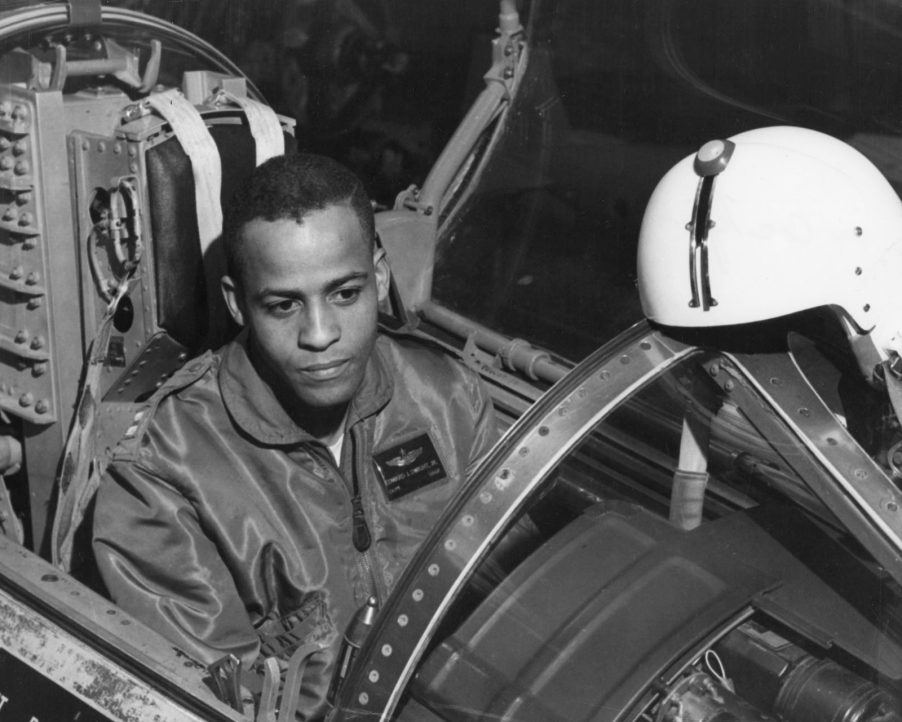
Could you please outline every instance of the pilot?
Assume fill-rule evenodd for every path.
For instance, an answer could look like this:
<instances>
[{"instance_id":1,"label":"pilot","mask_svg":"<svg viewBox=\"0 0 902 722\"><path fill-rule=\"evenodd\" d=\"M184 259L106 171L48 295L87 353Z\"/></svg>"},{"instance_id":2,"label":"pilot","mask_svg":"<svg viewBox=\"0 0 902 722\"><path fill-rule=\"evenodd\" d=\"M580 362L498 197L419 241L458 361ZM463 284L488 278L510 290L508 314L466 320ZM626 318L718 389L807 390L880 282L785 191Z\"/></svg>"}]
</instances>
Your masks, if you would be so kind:
<instances>
[{"instance_id":1,"label":"pilot","mask_svg":"<svg viewBox=\"0 0 902 722\"><path fill-rule=\"evenodd\" d=\"M119 444L97 496L93 545L101 573L113 601L207 665L232 653L245 671L260 672L267 657L286 662L300 647L316 649L307 659L298 707L298 718L317 719L324 713L326 695L343 629L370 597L384 600L414 552L463 483L469 469L492 446L498 432L491 403L476 373L404 334L377 333L377 309L389 292L389 266L376 240L372 207L357 177L326 157L302 154L275 158L260 166L226 211L224 226L228 274L220 283L229 311L242 330L232 342L189 363L154 396L136 434ZM243 682L252 690L260 677L245 673Z\"/></svg>"},{"instance_id":2,"label":"pilot","mask_svg":"<svg viewBox=\"0 0 902 722\"><path fill-rule=\"evenodd\" d=\"M647 318L667 327L717 333L721 344L731 329L748 351L764 351L765 335L780 321L783 328L808 333L820 352L812 354L807 344L794 351L814 387L870 453L900 481L899 425L893 417L902 418L902 315L902 201L885 177L860 151L834 137L804 128L779 126L748 131L724 140L712 140L672 168L661 180L649 200L640 232L638 266L640 298Z\"/></svg>"}]
</instances>

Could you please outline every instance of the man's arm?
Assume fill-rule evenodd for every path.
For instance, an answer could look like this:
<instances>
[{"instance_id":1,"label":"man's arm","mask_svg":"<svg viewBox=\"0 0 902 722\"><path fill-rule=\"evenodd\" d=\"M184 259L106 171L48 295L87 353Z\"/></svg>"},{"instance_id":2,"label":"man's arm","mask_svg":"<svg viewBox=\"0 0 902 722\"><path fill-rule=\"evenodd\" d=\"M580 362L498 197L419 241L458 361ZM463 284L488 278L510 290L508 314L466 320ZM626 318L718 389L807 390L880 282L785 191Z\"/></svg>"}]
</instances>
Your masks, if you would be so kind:
<instances>
[{"instance_id":1,"label":"man's arm","mask_svg":"<svg viewBox=\"0 0 902 722\"><path fill-rule=\"evenodd\" d=\"M233 582L213 543L204 534L192 505L180 492L138 464L113 462L98 489L94 522L94 551L100 572L113 600L121 607L203 663L208 664L229 653L235 654L247 666L257 657L259 643Z\"/></svg>"}]
</instances>

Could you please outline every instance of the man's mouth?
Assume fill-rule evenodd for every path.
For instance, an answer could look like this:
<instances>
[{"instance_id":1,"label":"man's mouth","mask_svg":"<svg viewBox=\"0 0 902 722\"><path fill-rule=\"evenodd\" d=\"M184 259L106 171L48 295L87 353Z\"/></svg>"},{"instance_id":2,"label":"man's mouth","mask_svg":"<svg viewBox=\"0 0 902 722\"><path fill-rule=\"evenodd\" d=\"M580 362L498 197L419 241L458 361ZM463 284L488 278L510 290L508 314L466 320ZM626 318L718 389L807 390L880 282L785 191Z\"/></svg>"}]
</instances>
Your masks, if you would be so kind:
<instances>
[{"instance_id":1,"label":"man's mouth","mask_svg":"<svg viewBox=\"0 0 902 722\"><path fill-rule=\"evenodd\" d=\"M299 370L302 375L316 381L325 381L330 380L339 376L343 373L349 361L348 359L340 359L336 360L311 364L300 368Z\"/></svg>"}]
</instances>

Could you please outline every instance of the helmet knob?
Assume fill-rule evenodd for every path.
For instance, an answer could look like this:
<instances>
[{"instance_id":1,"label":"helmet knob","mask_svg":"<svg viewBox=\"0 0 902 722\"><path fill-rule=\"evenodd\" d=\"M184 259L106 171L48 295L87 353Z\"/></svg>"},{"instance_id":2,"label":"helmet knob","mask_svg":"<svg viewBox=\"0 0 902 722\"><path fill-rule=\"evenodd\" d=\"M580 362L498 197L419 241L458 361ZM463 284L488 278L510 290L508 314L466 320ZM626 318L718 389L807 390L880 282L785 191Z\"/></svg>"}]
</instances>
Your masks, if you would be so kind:
<instances>
[{"instance_id":1,"label":"helmet knob","mask_svg":"<svg viewBox=\"0 0 902 722\"><path fill-rule=\"evenodd\" d=\"M722 172L727 166L735 148L735 144L731 141L718 139L709 141L702 145L696 155L694 162L694 172L701 177L707 177L716 175Z\"/></svg>"}]
</instances>

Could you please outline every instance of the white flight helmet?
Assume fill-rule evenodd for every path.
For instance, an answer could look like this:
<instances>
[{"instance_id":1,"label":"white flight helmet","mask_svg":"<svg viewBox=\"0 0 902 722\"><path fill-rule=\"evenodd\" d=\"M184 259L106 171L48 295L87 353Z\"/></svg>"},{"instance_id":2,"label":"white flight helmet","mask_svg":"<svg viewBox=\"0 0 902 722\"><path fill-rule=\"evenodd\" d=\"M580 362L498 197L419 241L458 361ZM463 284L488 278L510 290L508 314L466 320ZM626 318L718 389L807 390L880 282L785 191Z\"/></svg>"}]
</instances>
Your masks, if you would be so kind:
<instances>
[{"instance_id":1,"label":"white flight helmet","mask_svg":"<svg viewBox=\"0 0 902 722\"><path fill-rule=\"evenodd\" d=\"M638 254L639 292L644 313L653 321L674 327L707 327L761 321L820 306L834 307L843 321L862 369L869 378L875 364L902 350L902 202L879 170L856 149L828 135L796 127L769 127L706 143L697 153L682 160L663 177L649 200L641 226Z\"/></svg>"}]
</instances>

